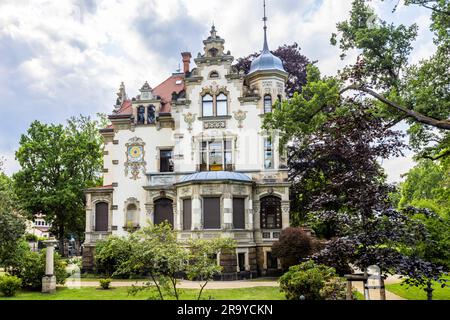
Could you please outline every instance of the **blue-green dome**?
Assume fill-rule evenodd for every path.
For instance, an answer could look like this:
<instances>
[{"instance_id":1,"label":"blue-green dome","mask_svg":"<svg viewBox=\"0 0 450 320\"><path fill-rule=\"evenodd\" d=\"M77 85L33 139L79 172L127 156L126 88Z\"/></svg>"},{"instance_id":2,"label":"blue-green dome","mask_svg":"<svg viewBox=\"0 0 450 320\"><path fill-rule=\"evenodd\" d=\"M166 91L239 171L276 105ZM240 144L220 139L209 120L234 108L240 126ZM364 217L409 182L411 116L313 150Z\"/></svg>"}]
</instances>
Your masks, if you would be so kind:
<instances>
[{"instance_id":1,"label":"blue-green dome","mask_svg":"<svg viewBox=\"0 0 450 320\"><path fill-rule=\"evenodd\" d=\"M281 59L274 55L267 49L268 50L263 50L261 54L256 58L252 61L250 69L249 74L260 71L272 71L274 70L279 71L286 72L283 66Z\"/></svg>"},{"instance_id":2,"label":"blue-green dome","mask_svg":"<svg viewBox=\"0 0 450 320\"><path fill-rule=\"evenodd\" d=\"M179 183L195 182L208 181L227 181L248 182L252 182L251 178L244 174L236 172L214 171L208 172L200 172L188 175L183 176L179 181Z\"/></svg>"}]
</instances>

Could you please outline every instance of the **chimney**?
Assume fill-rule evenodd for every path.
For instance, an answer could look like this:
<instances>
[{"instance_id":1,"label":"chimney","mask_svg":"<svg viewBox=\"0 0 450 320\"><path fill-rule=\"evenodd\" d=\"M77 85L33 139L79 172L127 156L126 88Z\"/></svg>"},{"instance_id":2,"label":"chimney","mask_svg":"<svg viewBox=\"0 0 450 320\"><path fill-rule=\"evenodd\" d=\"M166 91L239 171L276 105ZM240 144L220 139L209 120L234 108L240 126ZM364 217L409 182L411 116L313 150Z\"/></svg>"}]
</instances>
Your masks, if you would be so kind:
<instances>
[{"instance_id":1,"label":"chimney","mask_svg":"<svg viewBox=\"0 0 450 320\"><path fill-rule=\"evenodd\" d=\"M183 52L181 53L183 60L182 58L183 64L183 71L185 74L189 72L190 72L190 61L191 57L192 57L190 52Z\"/></svg>"}]
</instances>

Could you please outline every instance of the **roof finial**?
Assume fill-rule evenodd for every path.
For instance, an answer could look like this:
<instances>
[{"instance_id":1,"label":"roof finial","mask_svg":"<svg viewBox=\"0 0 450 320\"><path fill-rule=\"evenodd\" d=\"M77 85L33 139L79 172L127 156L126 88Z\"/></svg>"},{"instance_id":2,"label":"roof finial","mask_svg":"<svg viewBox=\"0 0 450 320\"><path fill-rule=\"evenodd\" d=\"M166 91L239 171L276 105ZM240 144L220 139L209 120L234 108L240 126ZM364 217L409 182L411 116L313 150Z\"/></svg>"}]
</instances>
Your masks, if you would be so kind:
<instances>
[{"instance_id":1,"label":"roof finial","mask_svg":"<svg viewBox=\"0 0 450 320\"><path fill-rule=\"evenodd\" d=\"M264 0L263 1L264 15L263 19L264 25L264 42L263 51L269 51L267 40L267 25L266 23L268 19L267 20L266 11L266 1Z\"/></svg>"}]
</instances>

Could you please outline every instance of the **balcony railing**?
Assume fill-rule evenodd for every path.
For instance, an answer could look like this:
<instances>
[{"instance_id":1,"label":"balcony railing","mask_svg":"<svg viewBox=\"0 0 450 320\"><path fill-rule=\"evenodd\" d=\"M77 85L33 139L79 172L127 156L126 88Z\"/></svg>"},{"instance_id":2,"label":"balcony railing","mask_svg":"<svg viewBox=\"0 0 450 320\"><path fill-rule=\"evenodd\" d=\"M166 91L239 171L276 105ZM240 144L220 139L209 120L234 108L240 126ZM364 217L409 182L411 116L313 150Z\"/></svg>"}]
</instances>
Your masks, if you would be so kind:
<instances>
[{"instance_id":1,"label":"balcony railing","mask_svg":"<svg viewBox=\"0 0 450 320\"><path fill-rule=\"evenodd\" d=\"M161 173L149 174L148 177L149 186L168 186L172 185L177 182L178 175L172 172L168 173Z\"/></svg>"}]
</instances>

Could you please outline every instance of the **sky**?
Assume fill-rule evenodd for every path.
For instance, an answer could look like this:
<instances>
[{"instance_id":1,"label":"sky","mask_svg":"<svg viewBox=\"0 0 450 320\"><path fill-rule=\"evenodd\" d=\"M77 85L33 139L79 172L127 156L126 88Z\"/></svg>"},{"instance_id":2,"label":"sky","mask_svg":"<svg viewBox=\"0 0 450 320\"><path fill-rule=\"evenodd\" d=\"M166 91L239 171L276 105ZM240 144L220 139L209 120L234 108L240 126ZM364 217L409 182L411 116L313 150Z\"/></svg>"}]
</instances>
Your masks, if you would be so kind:
<instances>
[{"instance_id":1,"label":"sky","mask_svg":"<svg viewBox=\"0 0 450 320\"><path fill-rule=\"evenodd\" d=\"M178 69L181 59L180 51L190 51L194 57L202 50L202 40L208 36L212 22L216 27L219 35L226 40L225 47L237 58L262 50L262 0L7 0L0 0L0 155L6 159L3 170L10 175L21 168L14 158L21 134L25 133L31 122L37 120L47 123L64 123L67 118L81 114L95 116L96 112L111 114L120 82L124 81L129 96L135 96L145 81L154 87ZM345 61L341 61L339 49L330 45L329 40L337 22L347 19L352 0L267 0L268 29L269 47L274 49L281 45L297 42L306 56L311 60L317 60L322 74L333 75L346 64L355 61L356 53L350 54ZM392 9L398 0L388 0L384 2L374 1L377 14L385 20L409 25L416 22L420 28L410 62L415 63L428 56L434 51L429 25L429 12L424 9L400 6L393 14ZM390 182L397 182L413 165L410 152L406 156L382 161Z\"/></svg>"}]
</instances>

